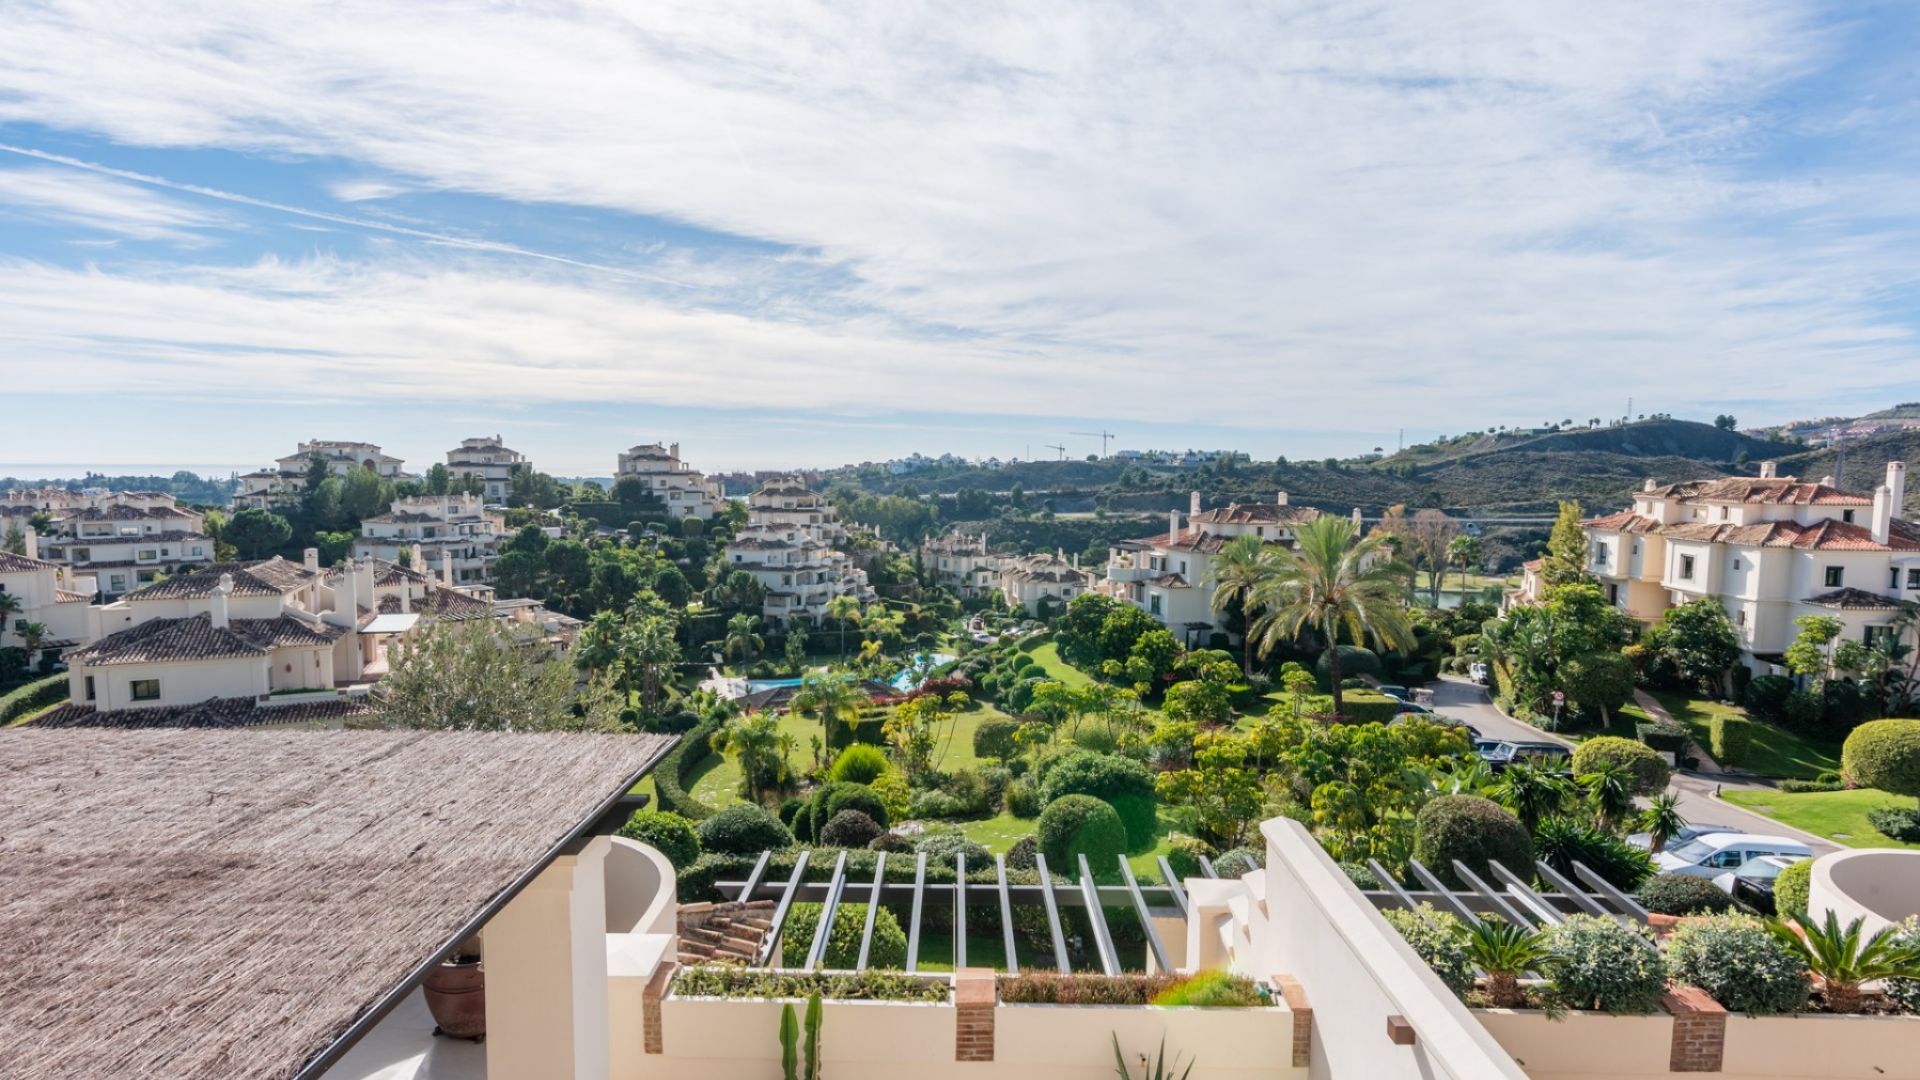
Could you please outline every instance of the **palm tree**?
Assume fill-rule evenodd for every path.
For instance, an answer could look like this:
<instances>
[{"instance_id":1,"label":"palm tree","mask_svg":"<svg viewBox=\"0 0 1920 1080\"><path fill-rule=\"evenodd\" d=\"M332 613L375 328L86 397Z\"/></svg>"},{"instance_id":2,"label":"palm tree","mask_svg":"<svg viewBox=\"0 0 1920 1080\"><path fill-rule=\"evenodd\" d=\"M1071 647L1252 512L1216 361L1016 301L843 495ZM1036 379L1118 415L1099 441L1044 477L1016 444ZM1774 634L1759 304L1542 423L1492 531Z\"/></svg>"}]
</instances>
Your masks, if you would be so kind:
<instances>
[{"instance_id":1,"label":"palm tree","mask_svg":"<svg viewBox=\"0 0 1920 1080\"><path fill-rule=\"evenodd\" d=\"M1769 923L1773 935L1798 957L1804 959L1811 973L1819 977L1824 986L1828 1007L1835 1013L1852 1013L1861 1010L1862 983L1889 978L1920 978L1920 946L1900 942L1901 927L1889 926L1862 940L1862 918L1856 918L1842 928L1834 911L1828 910L1821 925L1802 927L1800 932L1778 920Z\"/></svg>"},{"instance_id":2,"label":"palm tree","mask_svg":"<svg viewBox=\"0 0 1920 1080\"><path fill-rule=\"evenodd\" d=\"M36 661L43 646L50 635L48 627L40 622L26 621L18 624L15 628L16 633L21 637L24 648L27 654L29 663Z\"/></svg>"},{"instance_id":3,"label":"palm tree","mask_svg":"<svg viewBox=\"0 0 1920 1080\"><path fill-rule=\"evenodd\" d=\"M1639 826L1649 834L1651 853L1662 852L1667 844L1687 823L1680 813L1677 794L1669 790L1651 799L1649 807L1640 814Z\"/></svg>"},{"instance_id":4,"label":"palm tree","mask_svg":"<svg viewBox=\"0 0 1920 1080\"><path fill-rule=\"evenodd\" d=\"M776 788L785 783L789 776L788 757L793 748L793 737L780 731L776 714L765 712L732 717L711 739L711 748L736 762L741 771L748 796L757 802L768 787Z\"/></svg>"},{"instance_id":5,"label":"palm tree","mask_svg":"<svg viewBox=\"0 0 1920 1080\"><path fill-rule=\"evenodd\" d=\"M840 658L844 662L846 655L846 630L849 622L858 625L861 617L861 607L856 597L843 594L830 599L826 608L826 615L838 622L840 633Z\"/></svg>"},{"instance_id":6,"label":"palm tree","mask_svg":"<svg viewBox=\"0 0 1920 1080\"><path fill-rule=\"evenodd\" d=\"M1564 810L1570 794L1566 783L1553 772L1516 761L1503 771L1493 793L1494 800L1514 814L1530 834L1535 831L1540 821Z\"/></svg>"},{"instance_id":7,"label":"palm tree","mask_svg":"<svg viewBox=\"0 0 1920 1080\"><path fill-rule=\"evenodd\" d=\"M1551 954L1547 935L1491 916L1467 929L1466 943L1469 959L1485 972L1485 985L1490 1004L1497 1008L1514 1008L1525 1004L1518 979L1521 975L1542 965Z\"/></svg>"},{"instance_id":8,"label":"palm tree","mask_svg":"<svg viewBox=\"0 0 1920 1080\"><path fill-rule=\"evenodd\" d=\"M628 620L620 637L620 652L623 669L639 675L642 706L650 711L658 704L663 688L681 656L673 621L661 615L646 615Z\"/></svg>"},{"instance_id":9,"label":"palm tree","mask_svg":"<svg viewBox=\"0 0 1920 1080\"><path fill-rule=\"evenodd\" d=\"M743 613L734 616L728 620L722 651L723 656L731 658L738 654L744 664L751 664L764 647L764 639L757 631L760 620L758 616L747 613Z\"/></svg>"},{"instance_id":10,"label":"palm tree","mask_svg":"<svg viewBox=\"0 0 1920 1080\"><path fill-rule=\"evenodd\" d=\"M1483 556L1483 543L1479 537L1463 533L1452 538L1448 543L1446 553L1447 561L1460 569L1462 594L1464 598L1469 567L1479 562Z\"/></svg>"},{"instance_id":11,"label":"palm tree","mask_svg":"<svg viewBox=\"0 0 1920 1080\"><path fill-rule=\"evenodd\" d=\"M1588 803L1594 813L1595 826L1610 832L1617 823L1633 812L1633 774L1627 766L1618 762L1600 762L1579 778L1579 782L1586 790Z\"/></svg>"},{"instance_id":12,"label":"palm tree","mask_svg":"<svg viewBox=\"0 0 1920 1080\"><path fill-rule=\"evenodd\" d=\"M833 726L837 722L852 726L858 724L863 710L870 700L852 677L844 674L825 673L806 676L788 706L797 714L818 718L824 733L831 743Z\"/></svg>"},{"instance_id":13,"label":"palm tree","mask_svg":"<svg viewBox=\"0 0 1920 1080\"><path fill-rule=\"evenodd\" d=\"M1269 654L1275 646L1311 630L1324 642L1336 717L1343 709L1338 647L1342 627L1357 645L1370 639L1382 647L1412 649L1415 644L1401 584L1409 571L1388 553L1386 534L1378 533L1360 539L1352 522L1345 517L1321 516L1298 530L1296 549L1275 549L1273 571L1255 592L1254 604L1263 610L1255 624L1261 655Z\"/></svg>"},{"instance_id":14,"label":"palm tree","mask_svg":"<svg viewBox=\"0 0 1920 1080\"><path fill-rule=\"evenodd\" d=\"M1264 540L1254 535L1241 535L1229 541L1213 559L1208 571L1208 582L1212 587L1211 608L1216 614L1238 606L1246 620L1247 632L1243 633L1243 671L1249 678L1253 673L1253 638L1254 600L1263 583L1271 576L1274 561Z\"/></svg>"},{"instance_id":15,"label":"palm tree","mask_svg":"<svg viewBox=\"0 0 1920 1080\"><path fill-rule=\"evenodd\" d=\"M24 609L24 603L18 595L4 590L0 590L0 631L5 630L5 624Z\"/></svg>"}]
</instances>

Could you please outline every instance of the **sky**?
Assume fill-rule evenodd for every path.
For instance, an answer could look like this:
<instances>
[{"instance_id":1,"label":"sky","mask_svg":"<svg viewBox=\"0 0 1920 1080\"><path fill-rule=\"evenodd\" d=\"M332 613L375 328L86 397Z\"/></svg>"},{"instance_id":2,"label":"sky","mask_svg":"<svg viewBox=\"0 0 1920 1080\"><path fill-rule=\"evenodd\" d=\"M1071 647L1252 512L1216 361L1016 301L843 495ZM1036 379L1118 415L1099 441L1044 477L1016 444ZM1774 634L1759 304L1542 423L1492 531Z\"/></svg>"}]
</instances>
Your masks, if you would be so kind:
<instances>
[{"instance_id":1,"label":"sky","mask_svg":"<svg viewBox=\"0 0 1920 1080\"><path fill-rule=\"evenodd\" d=\"M1773 0L1448 2L904 3L203 3L0 0L0 463L267 463L307 437L372 440L421 469L466 436L499 434L551 473L604 476L623 447L672 440L707 470L823 465L924 453L1037 457L1115 448L1238 448L1260 457L1348 455L1474 428L1650 412L1757 423L1866 411L1920 396L1920 5Z\"/></svg>"}]
</instances>

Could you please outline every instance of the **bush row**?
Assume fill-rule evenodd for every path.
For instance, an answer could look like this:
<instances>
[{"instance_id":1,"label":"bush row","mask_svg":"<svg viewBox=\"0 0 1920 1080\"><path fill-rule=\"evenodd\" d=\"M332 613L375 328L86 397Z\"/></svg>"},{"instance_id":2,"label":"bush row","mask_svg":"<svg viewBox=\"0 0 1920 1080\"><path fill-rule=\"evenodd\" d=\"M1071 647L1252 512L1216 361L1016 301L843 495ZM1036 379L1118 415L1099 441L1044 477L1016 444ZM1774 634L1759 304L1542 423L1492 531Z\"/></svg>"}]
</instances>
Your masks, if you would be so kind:
<instances>
[{"instance_id":1,"label":"bush row","mask_svg":"<svg viewBox=\"0 0 1920 1080\"><path fill-rule=\"evenodd\" d=\"M36 712L59 701L67 695L69 683L68 675L60 674L23 685L0 697L0 728L19 718Z\"/></svg>"},{"instance_id":2,"label":"bush row","mask_svg":"<svg viewBox=\"0 0 1920 1080\"><path fill-rule=\"evenodd\" d=\"M690 820L698 821L712 815L715 810L692 798L685 788L690 773L710 754L709 740L723 723L723 718L715 716L686 732L678 745L663 758L653 773L657 795L658 809L675 813Z\"/></svg>"}]
</instances>

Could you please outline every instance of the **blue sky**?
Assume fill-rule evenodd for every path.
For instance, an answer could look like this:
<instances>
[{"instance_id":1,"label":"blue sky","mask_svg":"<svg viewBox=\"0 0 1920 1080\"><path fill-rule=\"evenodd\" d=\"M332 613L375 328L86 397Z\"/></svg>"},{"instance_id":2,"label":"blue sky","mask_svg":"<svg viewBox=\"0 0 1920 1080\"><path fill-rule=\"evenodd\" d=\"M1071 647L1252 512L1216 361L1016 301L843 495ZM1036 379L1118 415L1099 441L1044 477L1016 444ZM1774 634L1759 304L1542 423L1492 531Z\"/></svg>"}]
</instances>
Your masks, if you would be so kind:
<instances>
[{"instance_id":1,"label":"blue sky","mask_svg":"<svg viewBox=\"0 0 1920 1080\"><path fill-rule=\"evenodd\" d=\"M498 433L556 473L606 473L618 448L665 439L706 468L818 465L920 452L1047 456L1096 450L1102 426L1127 447L1231 447L1314 458L1476 427L1654 410L1755 422L1870 409L1920 397L1920 199L1920 8L1778 2L1449 4L643 5L278 4L193 6L0 3L0 462L265 463L302 437L366 438L423 464L466 435Z\"/></svg>"}]
</instances>

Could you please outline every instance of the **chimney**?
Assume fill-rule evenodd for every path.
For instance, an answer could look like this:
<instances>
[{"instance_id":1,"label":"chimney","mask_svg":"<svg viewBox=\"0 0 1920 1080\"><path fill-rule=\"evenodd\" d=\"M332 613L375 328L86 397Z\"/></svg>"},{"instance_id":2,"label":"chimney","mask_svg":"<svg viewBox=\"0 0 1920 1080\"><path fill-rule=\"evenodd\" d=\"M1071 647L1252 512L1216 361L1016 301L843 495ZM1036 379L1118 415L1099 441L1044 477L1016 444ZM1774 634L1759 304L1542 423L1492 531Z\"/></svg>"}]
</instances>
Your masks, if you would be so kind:
<instances>
[{"instance_id":1,"label":"chimney","mask_svg":"<svg viewBox=\"0 0 1920 1080\"><path fill-rule=\"evenodd\" d=\"M1642 491L1648 493L1655 491L1658 486L1654 478L1648 477L1643 482Z\"/></svg>"},{"instance_id":2,"label":"chimney","mask_svg":"<svg viewBox=\"0 0 1920 1080\"><path fill-rule=\"evenodd\" d=\"M319 572L319 556L318 549L314 547L306 547L303 552L303 567L310 572Z\"/></svg>"},{"instance_id":3,"label":"chimney","mask_svg":"<svg viewBox=\"0 0 1920 1080\"><path fill-rule=\"evenodd\" d=\"M230 627L229 596L234 588L234 580L230 574L221 574L211 599L210 615L213 628L224 630Z\"/></svg>"},{"instance_id":4,"label":"chimney","mask_svg":"<svg viewBox=\"0 0 1920 1080\"><path fill-rule=\"evenodd\" d=\"M1169 510L1168 515L1168 533L1167 542L1171 545L1178 542L1179 530L1179 514L1177 510Z\"/></svg>"},{"instance_id":5,"label":"chimney","mask_svg":"<svg viewBox=\"0 0 1920 1080\"><path fill-rule=\"evenodd\" d=\"M1903 512L1905 492L1905 463L1901 461L1889 461L1886 473L1886 485L1890 491L1890 517L1898 519Z\"/></svg>"},{"instance_id":6,"label":"chimney","mask_svg":"<svg viewBox=\"0 0 1920 1080\"><path fill-rule=\"evenodd\" d=\"M416 540L410 547L409 569L425 576L427 572L423 546Z\"/></svg>"},{"instance_id":7,"label":"chimney","mask_svg":"<svg viewBox=\"0 0 1920 1080\"><path fill-rule=\"evenodd\" d=\"M357 566L350 556L337 568L339 575L334 591L334 609L323 616L324 621L332 625L349 629L356 628L358 621Z\"/></svg>"},{"instance_id":8,"label":"chimney","mask_svg":"<svg viewBox=\"0 0 1920 1080\"><path fill-rule=\"evenodd\" d=\"M1071 564L1074 569L1078 570L1079 568L1080 555L1077 551L1071 558Z\"/></svg>"},{"instance_id":9,"label":"chimney","mask_svg":"<svg viewBox=\"0 0 1920 1080\"><path fill-rule=\"evenodd\" d=\"M37 531L32 525L26 525L23 530L24 542L23 554L28 558L35 559L39 558L38 538Z\"/></svg>"},{"instance_id":10,"label":"chimney","mask_svg":"<svg viewBox=\"0 0 1920 1080\"><path fill-rule=\"evenodd\" d=\"M1198 516L1201 512L1201 493L1197 490L1190 492L1190 496L1189 517Z\"/></svg>"},{"instance_id":11,"label":"chimney","mask_svg":"<svg viewBox=\"0 0 1920 1080\"><path fill-rule=\"evenodd\" d=\"M1890 524L1892 515L1891 502L1891 490L1885 485L1881 485L1874 490L1871 517L1871 537L1875 544L1886 544L1890 536Z\"/></svg>"},{"instance_id":12,"label":"chimney","mask_svg":"<svg viewBox=\"0 0 1920 1080\"><path fill-rule=\"evenodd\" d=\"M1776 477L1777 473L1777 461L1764 461L1759 464L1759 478L1766 479L1771 479Z\"/></svg>"},{"instance_id":13,"label":"chimney","mask_svg":"<svg viewBox=\"0 0 1920 1080\"><path fill-rule=\"evenodd\" d=\"M1351 520L1354 527L1357 531L1363 524L1363 515L1360 507L1356 506L1352 509Z\"/></svg>"},{"instance_id":14,"label":"chimney","mask_svg":"<svg viewBox=\"0 0 1920 1080\"><path fill-rule=\"evenodd\" d=\"M1833 475L1829 474L1822 477L1819 482L1822 486L1832 487L1836 485L1836 481Z\"/></svg>"},{"instance_id":15,"label":"chimney","mask_svg":"<svg viewBox=\"0 0 1920 1080\"><path fill-rule=\"evenodd\" d=\"M403 614L411 613L411 593L410 584L403 580L399 595L400 612Z\"/></svg>"},{"instance_id":16,"label":"chimney","mask_svg":"<svg viewBox=\"0 0 1920 1080\"><path fill-rule=\"evenodd\" d=\"M1276 505L1283 507L1289 505L1289 500L1288 493L1284 490L1279 490L1276 495Z\"/></svg>"},{"instance_id":17,"label":"chimney","mask_svg":"<svg viewBox=\"0 0 1920 1080\"><path fill-rule=\"evenodd\" d=\"M455 576L450 552L443 552L440 564L441 577L444 588L453 589L455 582Z\"/></svg>"}]
</instances>

